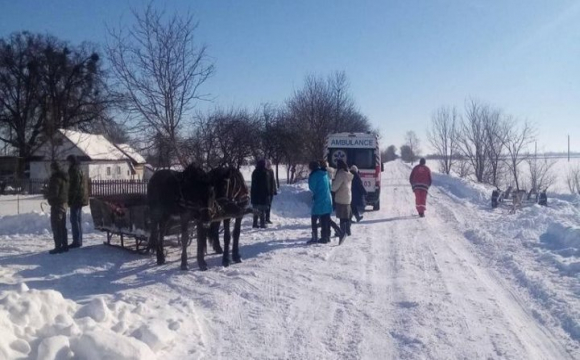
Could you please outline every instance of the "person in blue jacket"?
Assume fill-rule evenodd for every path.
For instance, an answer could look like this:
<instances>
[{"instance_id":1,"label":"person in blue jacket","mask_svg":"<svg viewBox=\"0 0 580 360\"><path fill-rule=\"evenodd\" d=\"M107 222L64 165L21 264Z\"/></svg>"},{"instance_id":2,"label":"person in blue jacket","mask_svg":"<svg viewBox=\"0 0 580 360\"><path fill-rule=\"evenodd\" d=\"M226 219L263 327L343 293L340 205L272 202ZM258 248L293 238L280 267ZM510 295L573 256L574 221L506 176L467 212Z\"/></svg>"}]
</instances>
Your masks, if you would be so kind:
<instances>
[{"instance_id":1,"label":"person in blue jacket","mask_svg":"<svg viewBox=\"0 0 580 360\"><path fill-rule=\"evenodd\" d=\"M320 243L326 243L330 242L330 224L332 209L332 200L330 188L330 182L327 171L321 168L317 161L313 161L308 165L311 172L309 176L309 188L313 195L312 209L311 211L312 239L306 242L310 244L319 242ZM320 218L321 228L321 236L319 240L318 238L317 223Z\"/></svg>"}]
</instances>

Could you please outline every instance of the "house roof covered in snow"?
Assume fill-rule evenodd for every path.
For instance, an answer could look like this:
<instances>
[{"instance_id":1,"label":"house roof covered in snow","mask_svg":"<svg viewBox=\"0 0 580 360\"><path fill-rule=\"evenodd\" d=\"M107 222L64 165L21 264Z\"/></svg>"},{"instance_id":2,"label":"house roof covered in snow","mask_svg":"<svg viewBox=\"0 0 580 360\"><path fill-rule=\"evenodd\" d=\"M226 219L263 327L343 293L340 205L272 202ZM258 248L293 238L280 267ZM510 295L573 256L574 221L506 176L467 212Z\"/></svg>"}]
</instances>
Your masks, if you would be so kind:
<instances>
[{"instance_id":1,"label":"house roof covered in snow","mask_svg":"<svg viewBox=\"0 0 580 360\"><path fill-rule=\"evenodd\" d=\"M92 160L127 160L128 156L102 135L89 134L71 130L59 129L60 132L81 151Z\"/></svg>"},{"instance_id":2,"label":"house roof covered in snow","mask_svg":"<svg viewBox=\"0 0 580 360\"><path fill-rule=\"evenodd\" d=\"M135 163L140 164L145 164L146 162L145 158L142 156L129 145L127 144L116 144L117 147L125 154L132 159Z\"/></svg>"}]
</instances>

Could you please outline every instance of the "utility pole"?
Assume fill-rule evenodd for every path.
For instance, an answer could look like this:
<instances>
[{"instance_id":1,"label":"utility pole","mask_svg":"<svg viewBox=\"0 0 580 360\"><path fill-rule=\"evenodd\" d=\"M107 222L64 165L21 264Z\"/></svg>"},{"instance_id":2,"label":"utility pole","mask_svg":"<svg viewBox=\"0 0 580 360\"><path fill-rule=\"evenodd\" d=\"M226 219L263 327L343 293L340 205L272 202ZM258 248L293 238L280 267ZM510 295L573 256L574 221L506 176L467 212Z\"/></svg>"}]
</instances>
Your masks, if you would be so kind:
<instances>
[{"instance_id":1,"label":"utility pole","mask_svg":"<svg viewBox=\"0 0 580 360\"><path fill-rule=\"evenodd\" d=\"M570 136L568 133L568 162L570 162Z\"/></svg>"}]
</instances>

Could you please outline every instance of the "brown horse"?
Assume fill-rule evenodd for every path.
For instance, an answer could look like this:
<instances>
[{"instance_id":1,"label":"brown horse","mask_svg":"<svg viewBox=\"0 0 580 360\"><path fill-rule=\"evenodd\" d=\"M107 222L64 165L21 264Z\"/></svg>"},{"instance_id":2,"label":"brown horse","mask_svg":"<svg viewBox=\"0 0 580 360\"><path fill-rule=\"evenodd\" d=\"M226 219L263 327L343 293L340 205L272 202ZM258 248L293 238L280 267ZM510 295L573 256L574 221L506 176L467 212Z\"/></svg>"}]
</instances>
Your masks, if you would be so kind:
<instances>
[{"instance_id":1,"label":"brown horse","mask_svg":"<svg viewBox=\"0 0 580 360\"><path fill-rule=\"evenodd\" d=\"M188 262L187 249L189 234L188 230L190 222L194 221L197 226L197 240L198 244L197 255L198 265L201 270L207 270L207 265L204 260L204 248L206 240L207 230L216 211L216 206L214 190L207 173L200 168L192 164L182 172L170 170L160 170L154 173L148 184L147 191L147 199L150 211L151 226L150 247L156 247L157 264L165 264L164 238L172 219L178 220L180 224L182 253L181 254L181 270L188 270Z\"/></svg>"},{"instance_id":2,"label":"brown horse","mask_svg":"<svg viewBox=\"0 0 580 360\"><path fill-rule=\"evenodd\" d=\"M241 257L239 251L239 240L241 229L241 222L244 215L248 213L249 197L249 192L243 176L240 171L234 168L221 167L212 170L208 173L215 192L218 208L217 221L212 222L209 232L209 238L216 253L223 253L222 264L225 267L229 266L231 261L229 251L231 237L230 230L230 219L235 218L233 234L233 238L232 259L234 263L241 263ZM219 241L219 234L220 220L223 220L224 228L224 250L221 249Z\"/></svg>"}]
</instances>

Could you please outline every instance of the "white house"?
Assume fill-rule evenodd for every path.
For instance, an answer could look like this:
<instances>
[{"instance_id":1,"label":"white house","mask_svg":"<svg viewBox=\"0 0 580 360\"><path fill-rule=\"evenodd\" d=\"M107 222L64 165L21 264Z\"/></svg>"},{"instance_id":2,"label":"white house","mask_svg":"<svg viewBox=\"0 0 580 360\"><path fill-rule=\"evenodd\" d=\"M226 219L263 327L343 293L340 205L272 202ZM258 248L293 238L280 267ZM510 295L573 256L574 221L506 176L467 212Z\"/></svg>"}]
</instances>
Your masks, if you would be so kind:
<instances>
[{"instance_id":1,"label":"white house","mask_svg":"<svg viewBox=\"0 0 580 360\"><path fill-rule=\"evenodd\" d=\"M129 146L125 144L117 146L107 140L104 136L84 133L76 131L59 129L52 141L43 143L33 154L34 160L30 162L30 179L47 179L50 175L50 162L54 159L63 165L63 169L67 169L66 158L70 155L78 156L82 170L92 180L117 180L142 179L144 171L138 171L138 168L143 168L146 160Z\"/></svg>"}]
</instances>

